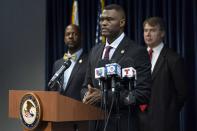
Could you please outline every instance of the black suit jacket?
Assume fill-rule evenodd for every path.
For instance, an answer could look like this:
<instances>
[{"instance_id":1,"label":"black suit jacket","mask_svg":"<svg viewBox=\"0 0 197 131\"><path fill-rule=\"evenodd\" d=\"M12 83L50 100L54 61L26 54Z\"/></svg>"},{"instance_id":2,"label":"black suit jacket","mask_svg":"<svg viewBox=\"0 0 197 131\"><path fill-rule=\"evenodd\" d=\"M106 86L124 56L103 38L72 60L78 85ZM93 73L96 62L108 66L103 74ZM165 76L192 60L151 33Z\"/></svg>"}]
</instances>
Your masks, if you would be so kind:
<instances>
[{"instance_id":1,"label":"black suit jacket","mask_svg":"<svg viewBox=\"0 0 197 131\"><path fill-rule=\"evenodd\" d=\"M69 79L67 85L66 90L63 90L63 88L59 89L58 88L60 87L56 86L55 89L55 90L59 90L61 94L66 95L64 96L68 96L77 100L81 100L80 94L80 90L81 91L84 80L87 67L88 58L86 54L82 53L80 57L77 61L72 71ZM54 63L53 70L53 74L62 66L64 62L63 58L62 58L58 60ZM61 76L59 81L62 87L63 87L64 77L64 75Z\"/></svg>"},{"instance_id":2,"label":"black suit jacket","mask_svg":"<svg viewBox=\"0 0 197 131\"><path fill-rule=\"evenodd\" d=\"M159 56L155 66L152 73L152 81L153 79L151 95L150 106L148 110L149 112L149 117L147 121L146 119L147 125L151 125L151 127L150 131L179 131L179 115L181 108L183 105L185 101L187 94L187 90L185 76L183 64L183 59L170 49L169 49L164 46Z\"/></svg>"},{"instance_id":3,"label":"black suit jacket","mask_svg":"<svg viewBox=\"0 0 197 131\"><path fill-rule=\"evenodd\" d=\"M149 102L150 92L151 72L151 65L150 63L148 54L146 49L137 45L127 37L124 37L123 39L115 51L111 59L122 66L124 66L126 62L128 67L128 65L129 65L133 67L137 70L137 80L136 87L133 89L132 94L132 105L138 105L143 103L147 103ZM99 88L98 82L95 78L95 73L94 71L98 64L98 63L100 59L101 61L104 48L105 45L96 45L92 50L89 56L88 69L86 74L85 85L90 84L92 84L94 87ZM124 103L120 103L123 107L122 109L121 107L121 111L128 119L128 106L124 105ZM127 131L128 123L127 118L126 121L121 121L121 130L123 130ZM124 95L126 91L128 95L128 87L124 87L124 89L122 89L122 92L120 98L124 99L125 97ZM136 109L132 108L133 112ZM131 113L134 115L135 117L135 113ZM109 130L113 130L115 129L111 129ZM136 130L131 130L134 131Z\"/></svg>"}]
</instances>

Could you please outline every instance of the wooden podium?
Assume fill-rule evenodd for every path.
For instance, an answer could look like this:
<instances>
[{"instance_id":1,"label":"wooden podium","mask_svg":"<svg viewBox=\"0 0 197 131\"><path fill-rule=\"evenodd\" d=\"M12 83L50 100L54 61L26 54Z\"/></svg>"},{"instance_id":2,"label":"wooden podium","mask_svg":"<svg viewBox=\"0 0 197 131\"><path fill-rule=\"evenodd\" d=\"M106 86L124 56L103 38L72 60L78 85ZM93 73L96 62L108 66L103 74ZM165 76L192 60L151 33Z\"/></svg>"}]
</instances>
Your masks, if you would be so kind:
<instances>
[{"instance_id":1,"label":"wooden podium","mask_svg":"<svg viewBox=\"0 0 197 131\"><path fill-rule=\"evenodd\" d=\"M102 120L104 115L104 112L100 109L93 106L84 104L81 102L65 96L61 95L57 92L51 91L40 91L20 90L9 90L9 117L11 118L15 118L19 119L20 107L20 102L22 97L27 93L34 93L40 99L40 103L42 110L42 114L40 122L38 127L33 130L34 131L76 131L74 130L81 131L88 131L88 120ZM27 131L27 129L24 129L24 131Z\"/></svg>"}]
</instances>

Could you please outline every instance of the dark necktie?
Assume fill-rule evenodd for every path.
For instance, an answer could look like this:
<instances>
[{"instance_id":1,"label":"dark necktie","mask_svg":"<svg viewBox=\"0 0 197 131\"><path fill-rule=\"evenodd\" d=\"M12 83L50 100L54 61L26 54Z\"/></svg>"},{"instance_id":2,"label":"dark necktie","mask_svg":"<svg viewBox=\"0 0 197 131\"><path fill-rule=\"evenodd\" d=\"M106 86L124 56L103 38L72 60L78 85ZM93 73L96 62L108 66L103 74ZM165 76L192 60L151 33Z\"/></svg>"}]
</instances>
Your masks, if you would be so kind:
<instances>
[{"instance_id":1,"label":"dark necktie","mask_svg":"<svg viewBox=\"0 0 197 131\"><path fill-rule=\"evenodd\" d=\"M148 52L149 54L150 59L152 62L152 58L153 50L151 47Z\"/></svg>"},{"instance_id":2,"label":"dark necktie","mask_svg":"<svg viewBox=\"0 0 197 131\"><path fill-rule=\"evenodd\" d=\"M107 46L105 47L106 51L105 49L104 59L108 59L109 61L109 53L112 48L111 46Z\"/></svg>"}]
</instances>

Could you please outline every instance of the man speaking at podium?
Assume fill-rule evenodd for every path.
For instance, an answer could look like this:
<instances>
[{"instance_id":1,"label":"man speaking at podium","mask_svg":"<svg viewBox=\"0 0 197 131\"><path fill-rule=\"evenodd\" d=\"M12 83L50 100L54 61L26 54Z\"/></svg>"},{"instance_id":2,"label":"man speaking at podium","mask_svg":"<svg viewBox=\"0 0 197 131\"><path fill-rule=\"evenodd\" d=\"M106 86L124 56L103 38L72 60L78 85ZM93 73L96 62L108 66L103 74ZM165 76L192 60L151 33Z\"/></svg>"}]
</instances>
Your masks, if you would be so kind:
<instances>
[{"instance_id":1,"label":"man speaking at podium","mask_svg":"<svg viewBox=\"0 0 197 131\"><path fill-rule=\"evenodd\" d=\"M147 50L137 45L127 37L125 36L124 29L126 20L124 11L121 6L114 4L105 7L102 13L100 22L102 35L106 37L106 41L105 45L103 44L95 46L92 50L89 55L88 70L87 69L84 85L88 87L88 90L84 96L83 102L87 104L95 104L101 101L101 91L98 82L95 78L95 69L98 65L99 61L103 59L107 59L112 60L117 63L121 66L125 66L126 62L128 66L131 66L137 70L137 79L135 88L130 93L128 87L121 87L120 96L120 124L119 131L137 131L138 120L137 117L138 108L140 104L147 104L149 101L150 93L151 71L151 65L149 59ZM114 120L114 115L113 110L108 122L107 131L117 131L116 124ZM130 111L132 119L130 119L128 113L129 106L132 107ZM111 90L109 84L108 88L109 95ZM103 130L103 127L99 129L99 130ZM130 121L128 125L128 118ZM129 100L125 99L129 98ZM93 129L94 131L97 129ZM95 126L100 127L102 126Z\"/></svg>"},{"instance_id":2,"label":"man speaking at podium","mask_svg":"<svg viewBox=\"0 0 197 131\"><path fill-rule=\"evenodd\" d=\"M84 53L82 48L80 47L82 46L81 43L79 27L76 25L70 24L72 25L68 25L65 29L64 41L66 46L68 47L68 52L64 54L63 58L60 59L56 61L53 67L53 74L59 70L64 63L65 61L69 60L71 61L71 65L66 69L60 77L58 83L59 81L59 85L58 87L56 83L55 86L50 89L52 90L56 90L60 91L60 93L66 96L68 96L75 99L80 100L80 92L82 88L83 80L84 82L85 73L87 66L87 57Z\"/></svg>"}]
</instances>

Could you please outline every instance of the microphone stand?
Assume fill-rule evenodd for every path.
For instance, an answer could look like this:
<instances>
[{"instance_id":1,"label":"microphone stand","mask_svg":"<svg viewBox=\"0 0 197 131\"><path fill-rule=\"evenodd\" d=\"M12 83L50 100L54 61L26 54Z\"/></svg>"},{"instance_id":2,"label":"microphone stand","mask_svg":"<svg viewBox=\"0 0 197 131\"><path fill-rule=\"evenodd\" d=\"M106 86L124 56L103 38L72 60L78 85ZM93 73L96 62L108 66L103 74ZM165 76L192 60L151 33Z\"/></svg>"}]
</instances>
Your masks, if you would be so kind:
<instances>
[{"instance_id":1,"label":"microphone stand","mask_svg":"<svg viewBox=\"0 0 197 131\"><path fill-rule=\"evenodd\" d=\"M133 77L131 78L129 78L129 83L128 81L129 85L129 95L130 95L136 83L135 82L135 78ZM128 105L128 131L132 130L131 129L131 125L130 127L131 124L130 121L131 123L131 105Z\"/></svg>"},{"instance_id":2,"label":"microphone stand","mask_svg":"<svg viewBox=\"0 0 197 131\"><path fill-rule=\"evenodd\" d=\"M131 115L131 107L132 106L128 105L128 131L130 131L131 127L130 128L131 117L130 119ZM131 84L131 80L129 78L129 95L132 89Z\"/></svg>"},{"instance_id":3,"label":"microphone stand","mask_svg":"<svg viewBox=\"0 0 197 131\"><path fill-rule=\"evenodd\" d=\"M108 92L107 87L107 83L105 79L101 80L99 80L99 82L101 89L102 93L101 108L104 109L104 125L106 125L107 121L107 111L108 113L107 104ZM106 131L106 129L103 130Z\"/></svg>"},{"instance_id":4,"label":"microphone stand","mask_svg":"<svg viewBox=\"0 0 197 131\"><path fill-rule=\"evenodd\" d=\"M119 103L120 99L120 92L119 88L116 83L115 76L112 76L112 81L111 79L112 84L111 82L112 87L112 91L113 95L112 97L114 97L115 103L115 119L116 123L115 121L116 125L115 123L116 126L115 131L120 131L120 106L119 108L120 102Z\"/></svg>"},{"instance_id":5,"label":"microphone stand","mask_svg":"<svg viewBox=\"0 0 197 131\"><path fill-rule=\"evenodd\" d=\"M108 93L107 86L107 82L104 82L104 92L103 101L105 114L105 124L107 120L107 111L108 113L107 104Z\"/></svg>"}]
</instances>

